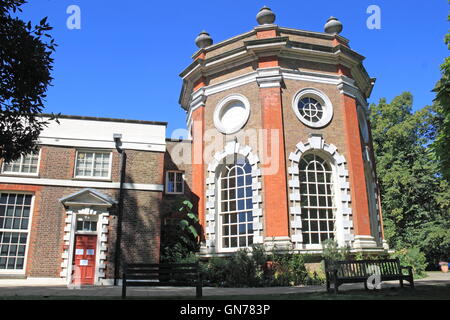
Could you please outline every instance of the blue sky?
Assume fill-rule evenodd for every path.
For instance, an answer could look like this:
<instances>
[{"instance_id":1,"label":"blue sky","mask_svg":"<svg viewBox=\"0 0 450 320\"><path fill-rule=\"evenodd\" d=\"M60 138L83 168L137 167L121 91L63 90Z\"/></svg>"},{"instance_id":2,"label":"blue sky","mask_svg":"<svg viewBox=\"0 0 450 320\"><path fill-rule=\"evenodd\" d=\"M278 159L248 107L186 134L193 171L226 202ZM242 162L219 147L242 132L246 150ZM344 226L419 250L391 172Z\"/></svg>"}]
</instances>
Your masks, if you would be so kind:
<instances>
[{"instance_id":1,"label":"blue sky","mask_svg":"<svg viewBox=\"0 0 450 320\"><path fill-rule=\"evenodd\" d=\"M36 23L45 16L54 28L52 33L58 45L54 58L53 86L48 91L46 112L60 112L64 114L164 121L169 121L168 137L173 129L185 127L185 113L179 106L178 101L181 85L179 74L191 61L191 57L197 48L194 43L195 37L205 28L217 42L250 30L257 25L255 17L262 5L268 5L277 15L275 23L281 26L312 31L323 31L323 25L331 15L339 18L345 27L341 35L349 39L351 48L366 57L364 64L370 76L378 79L369 102L376 102L383 96L389 100L405 91L413 92L415 109L431 103L434 96L431 91L440 76L439 67L449 52L442 39L449 28L447 17L450 7L445 0L411 1L389 0L343 0L339 1L323 0L309 1L273 0L218 1L212 0L201 2L183 1L111 0L31 0L24 8L22 18ZM78 5L81 10L81 30L71 30L66 27L67 9L71 5ZM369 5L378 5L381 10L381 30L369 30L365 22L369 16L366 12Z\"/></svg>"}]
</instances>

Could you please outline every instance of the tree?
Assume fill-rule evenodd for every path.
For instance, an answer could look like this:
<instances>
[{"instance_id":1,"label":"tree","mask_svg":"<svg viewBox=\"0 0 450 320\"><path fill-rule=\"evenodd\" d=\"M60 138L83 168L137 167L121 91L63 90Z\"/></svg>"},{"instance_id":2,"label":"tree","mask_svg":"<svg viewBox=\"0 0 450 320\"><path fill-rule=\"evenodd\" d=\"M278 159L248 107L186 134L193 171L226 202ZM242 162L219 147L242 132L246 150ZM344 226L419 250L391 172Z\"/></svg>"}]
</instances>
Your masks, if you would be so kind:
<instances>
[{"instance_id":1,"label":"tree","mask_svg":"<svg viewBox=\"0 0 450 320\"><path fill-rule=\"evenodd\" d=\"M56 50L54 40L47 32L53 28L47 23L47 18L43 18L38 25L33 27L31 22L25 22L14 16L18 12L22 12L20 8L27 0L0 0L0 133L0 157L7 161L15 160L21 155L37 150L36 142L41 130L49 123L36 115L43 111L45 94L52 80L51 73L53 60L51 54ZM50 120L56 118L52 116Z\"/></svg>"},{"instance_id":2,"label":"tree","mask_svg":"<svg viewBox=\"0 0 450 320\"><path fill-rule=\"evenodd\" d=\"M443 176L450 182L450 104L450 57L446 57L441 67L442 77L437 83L433 91L436 92L436 96L435 101L437 105L437 111L439 116L438 123L438 133L435 141L433 144L433 148L439 162ZM450 33L447 33L445 37L445 42L450 51ZM450 21L450 14L447 19Z\"/></svg>"},{"instance_id":3,"label":"tree","mask_svg":"<svg viewBox=\"0 0 450 320\"><path fill-rule=\"evenodd\" d=\"M163 207L163 223L161 227L161 258L161 262L176 262L188 257L199 249L199 232L201 228L199 224L199 220L196 213L193 212L193 204L183 196L179 196L172 199L165 200Z\"/></svg>"},{"instance_id":4,"label":"tree","mask_svg":"<svg viewBox=\"0 0 450 320\"><path fill-rule=\"evenodd\" d=\"M434 263L448 247L450 232L450 189L448 183L441 175L438 161L434 157L430 147L437 135L437 106L425 107L415 112L412 111L413 96L407 92L387 103L385 99L380 99L379 103L370 105L370 116L378 176L380 182L382 203L385 231L385 235L391 247L398 249L418 246L426 255L429 263ZM429 247L432 241L434 246Z\"/></svg>"}]
</instances>

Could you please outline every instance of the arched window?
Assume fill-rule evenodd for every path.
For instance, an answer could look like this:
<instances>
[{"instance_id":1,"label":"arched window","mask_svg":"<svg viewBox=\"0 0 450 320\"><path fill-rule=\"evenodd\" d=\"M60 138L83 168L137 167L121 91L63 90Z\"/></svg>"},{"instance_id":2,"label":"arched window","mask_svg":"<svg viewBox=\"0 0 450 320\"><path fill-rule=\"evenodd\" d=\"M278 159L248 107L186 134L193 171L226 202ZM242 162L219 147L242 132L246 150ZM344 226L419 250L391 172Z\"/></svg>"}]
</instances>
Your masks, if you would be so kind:
<instances>
[{"instance_id":1,"label":"arched window","mask_svg":"<svg viewBox=\"0 0 450 320\"><path fill-rule=\"evenodd\" d=\"M218 184L219 188L219 226L220 244L222 249L229 250L251 246L253 242L253 217L252 212L253 208L252 195L252 185L251 166L245 158L238 156L234 164L224 164L219 177L220 183Z\"/></svg>"},{"instance_id":2,"label":"arched window","mask_svg":"<svg viewBox=\"0 0 450 320\"><path fill-rule=\"evenodd\" d=\"M325 239L335 238L335 205L333 187L333 176L332 169L328 161L315 154L306 154L300 161L299 167L300 171L300 183L302 232L304 244L321 244Z\"/></svg>"}]
</instances>

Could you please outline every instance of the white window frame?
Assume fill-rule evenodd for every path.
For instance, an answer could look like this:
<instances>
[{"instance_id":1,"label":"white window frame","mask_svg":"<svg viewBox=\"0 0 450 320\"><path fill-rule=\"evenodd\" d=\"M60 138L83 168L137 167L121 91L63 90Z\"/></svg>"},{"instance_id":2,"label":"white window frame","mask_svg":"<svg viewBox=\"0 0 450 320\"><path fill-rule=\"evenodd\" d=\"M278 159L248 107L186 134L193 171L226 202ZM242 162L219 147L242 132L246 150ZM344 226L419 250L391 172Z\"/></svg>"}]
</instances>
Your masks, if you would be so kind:
<instances>
[{"instance_id":1,"label":"white window frame","mask_svg":"<svg viewBox=\"0 0 450 320\"><path fill-rule=\"evenodd\" d=\"M75 157L74 170L73 175L75 179L90 180L111 180L112 172L112 170L113 154L111 150L88 149L87 149L77 149ZM109 165L108 170L108 176L104 177L95 176L93 175L94 169L95 159L95 155L93 158L92 176L78 175L77 174L77 170L78 156L80 152L83 153L109 153L110 157Z\"/></svg>"},{"instance_id":2,"label":"white window frame","mask_svg":"<svg viewBox=\"0 0 450 320\"><path fill-rule=\"evenodd\" d=\"M39 176L40 163L41 159L41 150L43 149L40 149L37 154L38 158L37 166L37 170L35 173L31 173L10 171L5 171L5 166L6 162L4 161L3 161L1 169L1 174L5 175L9 175L28 176ZM20 170L22 170L23 163L24 157L25 156L21 155L20 162Z\"/></svg>"},{"instance_id":3,"label":"white window frame","mask_svg":"<svg viewBox=\"0 0 450 320\"><path fill-rule=\"evenodd\" d=\"M217 245L219 252L228 253L236 252L244 248L251 250L252 248L251 246L243 247L238 246L232 248L228 247L228 248L224 247L223 244L222 216L228 213L222 213L222 186L221 181L223 177L223 166L221 172L218 176L217 183L216 182L217 188L217 196L218 200L217 205L217 218L216 222L217 226ZM237 206L234 214L237 214L237 219L239 219L239 212L246 212L251 211L254 219L254 210L253 195L252 191L252 209L250 210L246 208L245 210L238 210ZM245 235L247 237L251 235L254 242L254 237L255 231L253 226L252 233L248 233L248 229ZM244 201L248 198L244 195ZM237 192L237 186L235 186L236 194ZM236 237L239 238L239 233ZM239 220L237 224L239 227ZM244 175L244 182L245 180L245 174ZM245 158L246 162L248 160ZM251 170L249 174L251 175ZM252 225L254 222L252 220ZM244 193L246 192L244 189ZM236 164L233 165L236 166Z\"/></svg>"},{"instance_id":4,"label":"white window frame","mask_svg":"<svg viewBox=\"0 0 450 320\"><path fill-rule=\"evenodd\" d=\"M185 175L183 171L177 170L170 170L166 171L165 189L165 193L168 194L184 194L185 182ZM175 173L174 178L175 178L174 183L174 187L175 191L174 192L170 192L169 189L169 173ZM182 180L182 184L181 191L177 191L176 188L176 174L181 174Z\"/></svg>"},{"instance_id":5,"label":"white window frame","mask_svg":"<svg viewBox=\"0 0 450 320\"><path fill-rule=\"evenodd\" d=\"M322 92L316 89L310 88L300 90L297 94L294 95L292 103L292 108L295 114L300 121L304 124L309 127L316 128L321 128L329 124L333 117L333 106L330 99ZM323 109L323 115L321 119L317 122L309 121L303 117L298 109L298 104L302 98L310 98L314 99L320 103Z\"/></svg>"},{"instance_id":6,"label":"white window frame","mask_svg":"<svg viewBox=\"0 0 450 320\"><path fill-rule=\"evenodd\" d=\"M232 94L222 99L217 105L214 112L213 117L214 125L218 131L224 134L232 134L237 132L243 128L248 121L250 114L250 104L247 98L240 94ZM222 122L221 117L222 110L235 101L238 101L242 103L244 107L244 114L241 120L234 125L235 126L229 127L225 126Z\"/></svg>"},{"instance_id":7,"label":"white window frame","mask_svg":"<svg viewBox=\"0 0 450 320\"><path fill-rule=\"evenodd\" d=\"M331 169L332 189L332 197L334 202L334 206L325 208L328 209L332 209L334 217L334 240L339 242L340 234L340 221L341 219L339 213L340 212L339 207L340 202L339 195L339 191L337 188L336 178L337 172L334 163L329 158L321 152L310 152L303 154L300 160L301 161L305 156L310 155L318 156L328 163ZM303 245L306 250L323 250L322 241L318 244L309 244L305 243L305 239L303 239ZM302 194L299 188L300 198L300 209L301 207L301 198ZM310 227L309 229L308 233L311 233ZM316 232L319 234L319 240L320 238L320 232ZM319 210L319 206L317 206L317 210ZM300 161L297 165L300 166ZM300 179L300 184L302 183ZM316 220L319 221L319 219Z\"/></svg>"},{"instance_id":8,"label":"white window frame","mask_svg":"<svg viewBox=\"0 0 450 320\"><path fill-rule=\"evenodd\" d=\"M25 251L24 262L24 266L22 270L0 269L0 274L25 275L27 269L28 257L30 242L31 234L31 228L33 221L35 198L35 194L31 192L26 192L11 190L13 191L5 190L1 190L0 194L4 193L11 194L31 195L32 197L30 207L30 213L27 230L7 229L0 229L1 232L27 232L27 238Z\"/></svg>"}]
</instances>

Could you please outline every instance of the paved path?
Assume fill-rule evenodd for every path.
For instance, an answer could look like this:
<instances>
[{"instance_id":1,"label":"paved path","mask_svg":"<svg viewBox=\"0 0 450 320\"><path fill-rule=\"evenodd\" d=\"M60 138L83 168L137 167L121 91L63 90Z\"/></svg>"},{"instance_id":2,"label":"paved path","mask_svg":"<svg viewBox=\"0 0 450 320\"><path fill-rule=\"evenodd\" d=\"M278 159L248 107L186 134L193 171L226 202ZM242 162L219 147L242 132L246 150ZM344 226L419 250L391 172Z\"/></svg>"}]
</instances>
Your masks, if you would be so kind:
<instances>
[{"instance_id":1,"label":"paved path","mask_svg":"<svg viewBox=\"0 0 450 320\"><path fill-rule=\"evenodd\" d=\"M121 295L121 287L115 286L84 286L80 289L69 289L65 286L49 286L44 284L36 285L24 285L19 282L22 280L0 280L0 296L57 296L68 297L72 296L101 297L117 297ZM204 297L213 296L246 295L277 294L323 292L325 291L325 286L299 286L295 287L276 287L254 288L219 288L207 287L203 288L203 293ZM172 296L195 297L195 288L185 287L132 287L127 290L127 295L140 297L159 296ZM416 280L415 283L417 286L426 285L443 285L450 286L450 273L431 272L427 278ZM343 284L339 290L362 289L363 284ZM382 283L383 288L390 287L398 287L398 281L391 281Z\"/></svg>"}]
</instances>

